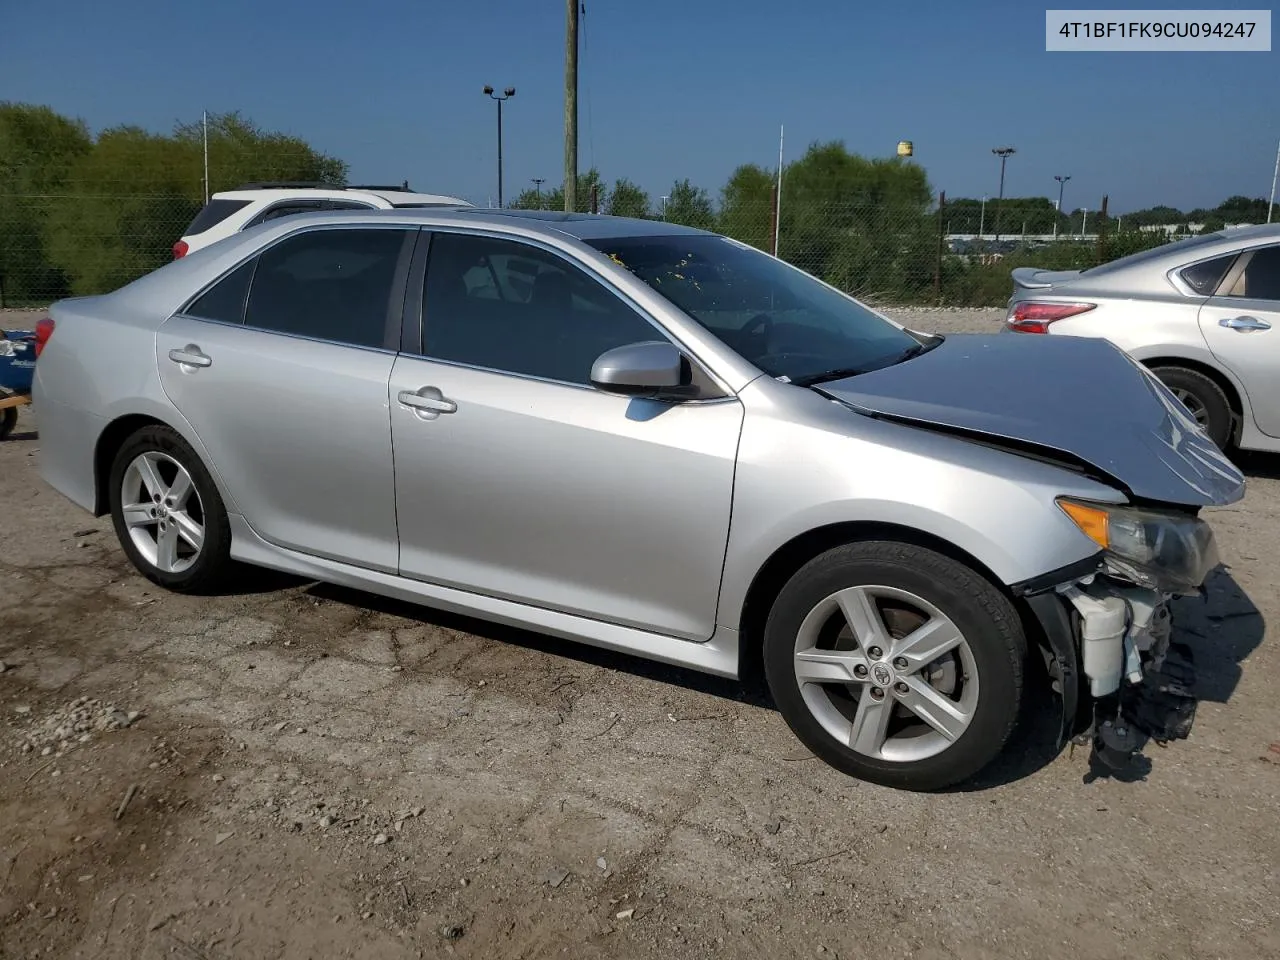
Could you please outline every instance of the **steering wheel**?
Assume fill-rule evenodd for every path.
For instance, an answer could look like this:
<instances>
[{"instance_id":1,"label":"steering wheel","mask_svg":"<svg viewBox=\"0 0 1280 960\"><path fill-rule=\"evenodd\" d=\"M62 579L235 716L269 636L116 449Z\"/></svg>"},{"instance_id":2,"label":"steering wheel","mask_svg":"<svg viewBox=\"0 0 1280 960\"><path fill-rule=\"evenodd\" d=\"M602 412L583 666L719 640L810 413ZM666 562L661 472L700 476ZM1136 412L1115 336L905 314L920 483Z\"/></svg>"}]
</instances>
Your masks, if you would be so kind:
<instances>
[{"instance_id":1,"label":"steering wheel","mask_svg":"<svg viewBox=\"0 0 1280 960\"><path fill-rule=\"evenodd\" d=\"M767 338L772 331L774 324L772 318L766 313L758 313L749 319L743 326L740 332L745 337L762 336Z\"/></svg>"}]
</instances>

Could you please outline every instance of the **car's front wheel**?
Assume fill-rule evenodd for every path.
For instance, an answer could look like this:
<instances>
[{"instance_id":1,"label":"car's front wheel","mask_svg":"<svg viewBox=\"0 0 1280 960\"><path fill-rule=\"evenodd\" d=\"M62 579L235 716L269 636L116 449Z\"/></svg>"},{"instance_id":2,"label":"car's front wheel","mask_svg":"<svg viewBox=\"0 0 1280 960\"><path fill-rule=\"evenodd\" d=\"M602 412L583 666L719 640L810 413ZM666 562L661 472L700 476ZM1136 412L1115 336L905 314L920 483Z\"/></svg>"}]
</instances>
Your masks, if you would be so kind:
<instances>
[{"instance_id":1,"label":"car's front wheel","mask_svg":"<svg viewBox=\"0 0 1280 960\"><path fill-rule=\"evenodd\" d=\"M767 621L764 640L765 673L773 697L790 728L814 753L839 770L867 781L913 790L939 790L975 775L998 755L1011 735L1021 702L1026 641L1018 615L1006 597L975 571L935 551L905 543L881 541L846 544L827 551L801 568L782 589Z\"/></svg>"},{"instance_id":2,"label":"car's front wheel","mask_svg":"<svg viewBox=\"0 0 1280 960\"><path fill-rule=\"evenodd\" d=\"M1229 400L1220 386L1209 377L1195 370L1178 366L1160 366L1152 369L1153 374L1174 394L1213 442L1220 448L1225 450L1231 441L1232 429L1232 412Z\"/></svg>"},{"instance_id":3,"label":"car's front wheel","mask_svg":"<svg viewBox=\"0 0 1280 960\"><path fill-rule=\"evenodd\" d=\"M145 577L173 591L198 592L214 589L225 579L231 567L229 521L222 501L207 469L186 441L171 428L156 425L140 429L123 444L114 459L109 481L111 512L116 533L131 562Z\"/></svg>"}]
</instances>

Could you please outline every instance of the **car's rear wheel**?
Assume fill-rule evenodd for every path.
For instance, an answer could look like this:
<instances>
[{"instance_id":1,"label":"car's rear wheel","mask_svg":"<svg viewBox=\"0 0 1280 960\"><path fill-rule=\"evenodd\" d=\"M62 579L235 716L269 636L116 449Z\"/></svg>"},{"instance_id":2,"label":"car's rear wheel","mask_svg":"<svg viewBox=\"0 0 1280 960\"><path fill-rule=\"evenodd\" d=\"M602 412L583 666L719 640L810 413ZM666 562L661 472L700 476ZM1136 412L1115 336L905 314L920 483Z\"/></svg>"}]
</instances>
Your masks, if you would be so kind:
<instances>
[{"instance_id":1,"label":"car's rear wheel","mask_svg":"<svg viewBox=\"0 0 1280 960\"><path fill-rule=\"evenodd\" d=\"M767 620L764 643L765 671L771 693L789 727L814 753L836 768L861 779L910 790L937 790L974 776L1000 753L1012 732L1021 702L1026 641L1018 615L1006 597L975 571L932 550L896 541L852 543L829 550L802 567L782 589Z\"/></svg>"},{"instance_id":2,"label":"car's rear wheel","mask_svg":"<svg viewBox=\"0 0 1280 960\"><path fill-rule=\"evenodd\" d=\"M1199 371L1177 366L1162 366L1153 368L1153 372L1185 407L1209 437L1219 448L1226 449L1230 442L1232 430L1232 415L1230 403L1221 387L1209 377Z\"/></svg>"},{"instance_id":3,"label":"car's rear wheel","mask_svg":"<svg viewBox=\"0 0 1280 960\"><path fill-rule=\"evenodd\" d=\"M173 591L198 592L214 589L224 581L232 566L229 554L231 537L227 513L210 475L191 447L172 428L150 425L136 432L122 445L113 462L110 478L110 506L116 534L132 563L145 577Z\"/></svg>"},{"instance_id":4,"label":"car's rear wheel","mask_svg":"<svg viewBox=\"0 0 1280 960\"><path fill-rule=\"evenodd\" d=\"M0 411L0 440L7 438L17 426L18 412L15 407L10 407ZM11 397L15 394L6 388L0 387L0 400Z\"/></svg>"}]
</instances>

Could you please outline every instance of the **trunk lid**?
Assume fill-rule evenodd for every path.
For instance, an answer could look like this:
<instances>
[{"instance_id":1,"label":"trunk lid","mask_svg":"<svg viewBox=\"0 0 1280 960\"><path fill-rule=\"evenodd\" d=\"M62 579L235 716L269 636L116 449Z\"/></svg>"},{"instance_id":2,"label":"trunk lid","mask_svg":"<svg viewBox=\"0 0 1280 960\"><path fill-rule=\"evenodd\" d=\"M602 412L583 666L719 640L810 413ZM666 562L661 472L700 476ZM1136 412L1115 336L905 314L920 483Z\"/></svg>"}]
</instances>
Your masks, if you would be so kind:
<instances>
[{"instance_id":1,"label":"trunk lid","mask_svg":"<svg viewBox=\"0 0 1280 960\"><path fill-rule=\"evenodd\" d=\"M961 434L979 440L1088 465L1139 499L1194 507L1228 504L1244 496L1244 476L1203 433L1168 389L1120 349L1102 338L955 334L930 351L894 366L813 387L863 414Z\"/></svg>"}]
</instances>

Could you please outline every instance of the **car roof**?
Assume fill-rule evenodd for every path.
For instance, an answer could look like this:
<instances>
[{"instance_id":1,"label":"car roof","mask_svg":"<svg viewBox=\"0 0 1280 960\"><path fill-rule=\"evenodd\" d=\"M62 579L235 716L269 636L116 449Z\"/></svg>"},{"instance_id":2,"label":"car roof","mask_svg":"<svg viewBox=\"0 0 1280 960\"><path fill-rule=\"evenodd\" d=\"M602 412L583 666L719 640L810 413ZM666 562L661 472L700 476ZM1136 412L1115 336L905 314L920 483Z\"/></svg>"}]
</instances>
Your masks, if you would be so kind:
<instances>
[{"instance_id":1,"label":"car roof","mask_svg":"<svg viewBox=\"0 0 1280 960\"><path fill-rule=\"evenodd\" d=\"M218 192L212 195L212 199L228 199L270 202L287 199L332 199L342 197L376 196L394 205L413 204L440 204L462 206L468 205L465 200L453 196L422 193L387 187L298 186L247 186L238 189Z\"/></svg>"},{"instance_id":2,"label":"car roof","mask_svg":"<svg viewBox=\"0 0 1280 960\"><path fill-rule=\"evenodd\" d=\"M426 226L444 226L513 228L522 233L565 235L584 241L609 238L653 236L692 235L716 236L713 232L669 222L607 215L546 210L521 210L467 206L441 206L436 207L302 213L288 219L300 225L304 218L313 223L388 221Z\"/></svg>"}]
</instances>

